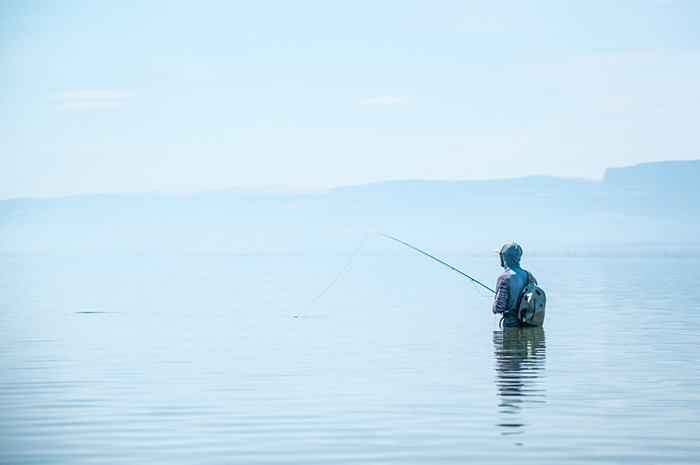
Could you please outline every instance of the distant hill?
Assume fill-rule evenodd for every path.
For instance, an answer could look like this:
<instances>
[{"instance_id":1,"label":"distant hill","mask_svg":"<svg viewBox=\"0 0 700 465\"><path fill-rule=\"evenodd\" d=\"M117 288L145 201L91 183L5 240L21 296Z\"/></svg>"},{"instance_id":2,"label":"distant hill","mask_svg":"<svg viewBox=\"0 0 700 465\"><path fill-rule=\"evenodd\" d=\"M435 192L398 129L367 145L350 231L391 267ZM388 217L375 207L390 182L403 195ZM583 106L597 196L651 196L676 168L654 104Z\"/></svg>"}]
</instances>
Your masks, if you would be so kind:
<instances>
[{"instance_id":1,"label":"distant hill","mask_svg":"<svg viewBox=\"0 0 700 465\"><path fill-rule=\"evenodd\" d=\"M534 253L564 253L571 250L637 248L697 251L700 246L700 160L652 163L607 170L602 181L539 176L487 181L393 181L332 189L327 192L293 190L279 187L255 189L241 188L184 196L156 194L90 195L48 199L11 199L0 202L0 254L347 254L369 229L380 230L441 254L484 253L507 241L517 240ZM367 244L368 253L386 253L386 244Z\"/></svg>"}]
</instances>

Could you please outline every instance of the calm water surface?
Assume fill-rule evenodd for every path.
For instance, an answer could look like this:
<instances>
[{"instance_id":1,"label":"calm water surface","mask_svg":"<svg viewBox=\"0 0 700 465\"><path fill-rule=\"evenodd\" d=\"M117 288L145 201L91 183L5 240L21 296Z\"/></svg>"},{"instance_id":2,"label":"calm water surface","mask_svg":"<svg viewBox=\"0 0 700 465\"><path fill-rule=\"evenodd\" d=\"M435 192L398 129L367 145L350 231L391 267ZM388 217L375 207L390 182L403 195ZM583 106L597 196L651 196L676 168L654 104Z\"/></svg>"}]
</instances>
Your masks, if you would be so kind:
<instances>
[{"instance_id":1,"label":"calm water surface","mask_svg":"<svg viewBox=\"0 0 700 465\"><path fill-rule=\"evenodd\" d=\"M333 287L298 318L292 318L333 279L348 257L0 257L0 464L150 463L187 464L274 463L700 463L700 281L696 259L523 258L525 267L531 269L549 294L545 329L501 330L490 310L492 295L423 256L357 257ZM499 268L494 257L442 257L487 284L494 284Z\"/></svg>"}]
</instances>

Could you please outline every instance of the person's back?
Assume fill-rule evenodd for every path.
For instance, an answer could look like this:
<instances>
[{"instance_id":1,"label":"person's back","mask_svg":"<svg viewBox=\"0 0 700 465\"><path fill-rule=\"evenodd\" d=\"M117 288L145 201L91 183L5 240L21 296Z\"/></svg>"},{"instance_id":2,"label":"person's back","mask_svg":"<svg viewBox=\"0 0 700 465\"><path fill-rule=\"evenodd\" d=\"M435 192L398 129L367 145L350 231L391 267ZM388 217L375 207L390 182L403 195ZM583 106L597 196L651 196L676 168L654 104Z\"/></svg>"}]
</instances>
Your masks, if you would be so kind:
<instances>
[{"instance_id":1,"label":"person's back","mask_svg":"<svg viewBox=\"0 0 700 465\"><path fill-rule=\"evenodd\" d=\"M496 314L503 314L504 316L502 323L504 327L519 327L520 325L515 314L519 296L526 285L528 280L527 272L520 267L520 260L522 256L522 249L517 243L512 242L502 245L501 250L496 250L499 254L501 261L501 266L506 269L498 276L496 288L496 293L492 310Z\"/></svg>"}]
</instances>

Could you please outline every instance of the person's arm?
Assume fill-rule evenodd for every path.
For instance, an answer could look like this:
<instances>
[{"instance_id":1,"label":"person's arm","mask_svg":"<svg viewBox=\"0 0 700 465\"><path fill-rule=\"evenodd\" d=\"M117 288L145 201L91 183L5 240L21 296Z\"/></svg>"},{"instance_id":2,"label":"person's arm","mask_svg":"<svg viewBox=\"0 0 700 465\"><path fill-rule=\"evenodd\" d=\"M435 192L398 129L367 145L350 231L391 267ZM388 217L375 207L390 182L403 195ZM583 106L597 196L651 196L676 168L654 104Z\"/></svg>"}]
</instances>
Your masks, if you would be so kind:
<instances>
[{"instance_id":1,"label":"person's arm","mask_svg":"<svg viewBox=\"0 0 700 465\"><path fill-rule=\"evenodd\" d=\"M507 306L509 294L509 278L507 275L501 274L497 280L496 293L492 310L494 314L498 313L502 313L507 310Z\"/></svg>"}]
</instances>

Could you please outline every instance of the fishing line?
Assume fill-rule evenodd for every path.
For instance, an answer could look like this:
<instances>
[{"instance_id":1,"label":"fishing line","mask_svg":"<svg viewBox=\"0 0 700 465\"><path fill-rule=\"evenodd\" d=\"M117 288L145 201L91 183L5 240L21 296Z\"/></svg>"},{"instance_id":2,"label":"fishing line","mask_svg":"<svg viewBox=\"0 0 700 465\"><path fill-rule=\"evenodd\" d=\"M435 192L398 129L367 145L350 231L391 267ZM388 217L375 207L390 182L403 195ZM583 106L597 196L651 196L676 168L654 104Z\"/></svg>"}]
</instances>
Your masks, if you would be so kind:
<instances>
[{"instance_id":1,"label":"fishing line","mask_svg":"<svg viewBox=\"0 0 700 465\"><path fill-rule=\"evenodd\" d=\"M495 294L497 292L456 268L422 250L415 247L401 240L387 234L374 230L370 230L366 235L351 257L342 269L329 285L315 298L304 307L294 318L298 318L302 313L324 294L326 293L342 274L353 260L371 233L375 233L398 242L436 261L471 280L477 290L476 286L477 284L481 286Z\"/></svg>"},{"instance_id":2,"label":"fishing line","mask_svg":"<svg viewBox=\"0 0 700 465\"><path fill-rule=\"evenodd\" d=\"M338 274L328 286L327 288L323 290L320 294L305 306L294 318L298 318L300 314L304 311L323 295L335 282L345 270L349 265L355 257L364 243L371 233L371 229L366 235L351 257L342 269Z\"/></svg>"}]
</instances>

